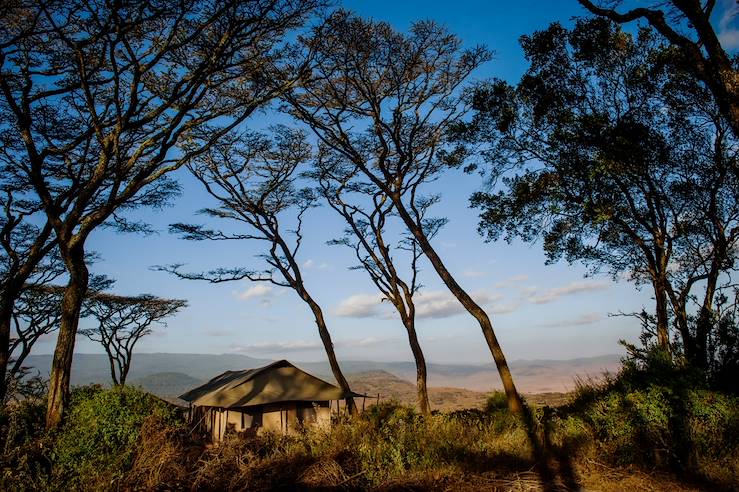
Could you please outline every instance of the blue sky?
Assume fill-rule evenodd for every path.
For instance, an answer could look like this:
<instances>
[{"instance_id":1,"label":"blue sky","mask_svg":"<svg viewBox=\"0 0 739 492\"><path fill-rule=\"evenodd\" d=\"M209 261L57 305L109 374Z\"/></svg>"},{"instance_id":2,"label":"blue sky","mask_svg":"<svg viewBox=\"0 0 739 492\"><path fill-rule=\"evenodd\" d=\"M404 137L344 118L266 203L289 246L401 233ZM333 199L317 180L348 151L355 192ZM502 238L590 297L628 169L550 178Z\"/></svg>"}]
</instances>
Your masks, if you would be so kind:
<instances>
[{"instance_id":1,"label":"blue sky","mask_svg":"<svg viewBox=\"0 0 739 492\"><path fill-rule=\"evenodd\" d=\"M139 352L240 353L257 357L320 360L325 358L309 309L290 291L261 283L237 282L217 285L176 279L165 273L150 271L152 265L183 262L193 271L220 266L246 266L255 264L258 245L247 243L214 244L182 241L165 232L170 222L203 222L194 212L213 203L184 170L175 175L183 186L183 195L170 209L140 215L161 231L156 236L140 237L98 230L89 241L89 249L97 251L102 258L91 270L117 279L116 292L122 294L146 293L189 300L189 308L169 320L168 325L140 342ZM625 281L614 283L606 276L583 278L585 269L578 265L546 265L540 244L485 243L476 231L477 211L468 208L468 196L482 185L479 176L449 173L443 180L442 211L451 221L433 241L451 271L492 316L496 332L509 359L574 358L621 352L618 339L636 340L639 329L635 319L607 316L611 313L637 311L652 304L648 290L640 291ZM375 290L363 272L346 269L354 263L349 252L324 243L340 234L343 223L324 207L313 211L306 221L306 237L301 256L307 286L324 310L340 359L411 360L403 328L386 305L379 304ZM495 58L474 74L477 79L495 76L516 82L527 67L517 39L554 21L569 24L572 17L585 14L575 0L498 2L470 1L394 1L346 1L342 5L360 14L389 22L402 31L414 20L431 19L440 22L470 45L484 44L495 52ZM418 332L429 361L451 363L488 363L491 359L478 325L449 295L430 266L422 264L423 291L418 299ZM716 20L723 30L726 44L739 45L736 28L722 17ZM79 337L76 352L101 352L95 344ZM38 353L53 352L54 336L39 342ZM261 115L250 124L259 128L270 122L269 115Z\"/></svg>"}]
</instances>

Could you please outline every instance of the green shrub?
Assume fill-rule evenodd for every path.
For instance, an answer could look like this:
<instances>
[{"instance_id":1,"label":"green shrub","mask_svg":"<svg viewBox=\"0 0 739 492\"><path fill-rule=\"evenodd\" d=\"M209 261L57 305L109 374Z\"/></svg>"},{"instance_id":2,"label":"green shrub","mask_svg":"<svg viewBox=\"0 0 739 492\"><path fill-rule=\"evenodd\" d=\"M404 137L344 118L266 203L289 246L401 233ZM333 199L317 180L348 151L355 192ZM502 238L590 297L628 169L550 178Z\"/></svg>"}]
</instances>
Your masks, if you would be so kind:
<instances>
[{"instance_id":1,"label":"green shrub","mask_svg":"<svg viewBox=\"0 0 739 492\"><path fill-rule=\"evenodd\" d=\"M0 439L2 443L0 461L0 490L12 490L16 491L33 490L44 490L50 488L50 478L51 464L48 454L52 441L44 432L46 402L35 400L23 400L0 408Z\"/></svg>"},{"instance_id":2,"label":"green shrub","mask_svg":"<svg viewBox=\"0 0 739 492\"><path fill-rule=\"evenodd\" d=\"M484 406L484 412L493 412L503 410L507 410L507 398L505 392L499 391L493 391L488 397Z\"/></svg>"},{"instance_id":3,"label":"green shrub","mask_svg":"<svg viewBox=\"0 0 739 492\"><path fill-rule=\"evenodd\" d=\"M45 401L29 400L25 400L4 407L0 407L0 438L2 441L2 448L3 454L6 454L16 447L24 444L34 439L38 438L43 434L46 406Z\"/></svg>"},{"instance_id":4,"label":"green shrub","mask_svg":"<svg viewBox=\"0 0 739 492\"><path fill-rule=\"evenodd\" d=\"M622 370L602 383L581 383L573 400L563 411L567 417L583 423L593 435L600 457L617 464L636 464L646 466L670 467L682 471L700 474L704 464L710 461L731 463L739 453L739 398L707 389L703 378L694 370L682 364L680 360L673 361L656 352L645 354L642 359L626 361Z\"/></svg>"},{"instance_id":5,"label":"green shrub","mask_svg":"<svg viewBox=\"0 0 739 492\"><path fill-rule=\"evenodd\" d=\"M369 421L374 428L379 429L387 425L396 425L405 422L411 422L420 417L412 406L403 405L396 401L389 400L378 405L373 405L366 410L362 415L363 420Z\"/></svg>"},{"instance_id":6,"label":"green shrub","mask_svg":"<svg viewBox=\"0 0 739 492\"><path fill-rule=\"evenodd\" d=\"M149 416L155 416L164 423L175 424L178 420L175 410L167 403L140 390L128 387L103 390L99 387L84 387L73 391L70 407L63 426L57 436L52 457L55 478L72 486L84 485L85 489L106 488L121 478L131 464L142 424Z\"/></svg>"}]
</instances>

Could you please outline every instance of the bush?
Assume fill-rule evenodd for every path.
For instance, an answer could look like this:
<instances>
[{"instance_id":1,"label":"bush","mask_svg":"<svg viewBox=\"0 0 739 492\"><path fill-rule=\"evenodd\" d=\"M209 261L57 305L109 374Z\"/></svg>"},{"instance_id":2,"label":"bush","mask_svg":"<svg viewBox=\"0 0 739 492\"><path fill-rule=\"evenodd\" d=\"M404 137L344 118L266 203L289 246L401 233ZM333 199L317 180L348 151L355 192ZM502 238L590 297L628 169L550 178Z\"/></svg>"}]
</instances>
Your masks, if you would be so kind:
<instances>
[{"instance_id":1,"label":"bush","mask_svg":"<svg viewBox=\"0 0 739 492\"><path fill-rule=\"evenodd\" d=\"M39 490L49 488L51 464L48 454L52 442L44 432L46 406L44 401L30 400L25 400L15 403L11 403L0 409L0 438L2 442L2 456L0 456L0 490Z\"/></svg>"},{"instance_id":2,"label":"bush","mask_svg":"<svg viewBox=\"0 0 739 492\"><path fill-rule=\"evenodd\" d=\"M414 407L405 405L393 400L370 406L362 415L362 419L366 420L371 423L373 428L378 429L386 425L396 425L400 423L411 422L421 417L416 412Z\"/></svg>"},{"instance_id":3,"label":"bush","mask_svg":"<svg viewBox=\"0 0 739 492\"><path fill-rule=\"evenodd\" d=\"M143 391L129 387L117 387L107 390L94 386L75 389L72 394L70 408L62 428L57 436L52 457L55 478L73 487L83 485L88 489L104 489L122 478L125 472L131 465L142 425L148 417L155 417L163 424L175 424L179 421L175 409L167 403Z\"/></svg>"},{"instance_id":4,"label":"bush","mask_svg":"<svg viewBox=\"0 0 739 492\"><path fill-rule=\"evenodd\" d=\"M508 409L507 398L505 392L499 391L493 391L488 397L484 406L484 411L489 413Z\"/></svg>"},{"instance_id":5,"label":"bush","mask_svg":"<svg viewBox=\"0 0 739 492\"><path fill-rule=\"evenodd\" d=\"M573 400L562 412L573 422L579 422L592 433L599 456L615 464L634 464L650 467L671 468L678 471L704 476L708 466L722 468L730 475L739 471L739 398L707 389L704 380L691 368L657 355L640 360L627 360L619 374L599 384L587 383L580 385Z\"/></svg>"}]
</instances>

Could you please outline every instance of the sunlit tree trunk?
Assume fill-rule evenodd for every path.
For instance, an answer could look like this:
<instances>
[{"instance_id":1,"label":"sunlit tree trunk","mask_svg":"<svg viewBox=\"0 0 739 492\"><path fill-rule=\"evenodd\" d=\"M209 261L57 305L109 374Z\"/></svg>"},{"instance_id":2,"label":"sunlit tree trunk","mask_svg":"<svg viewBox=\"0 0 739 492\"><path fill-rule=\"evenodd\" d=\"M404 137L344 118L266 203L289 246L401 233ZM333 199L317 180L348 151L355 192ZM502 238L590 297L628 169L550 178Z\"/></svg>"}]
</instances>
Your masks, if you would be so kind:
<instances>
[{"instance_id":1,"label":"sunlit tree trunk","mask_svg":"<svg viewBox=\"0 0 739 492\"><path fill-rule=\"evenodd\" d=\"M336 356L332 340L325 321L321 308L308 294L305 290L299 293L302 299L308 304L312 311L329 363L332 373L342 391L344 392L348 410L352 414L356 414L357 410L348 381L346 379L341 369Z\"/></svg>"},{"instance_id":2,"label":"sunlit tree trunk","mask_svg":"<svg viewBox=\"0 0 739 492\"><path fill-rule=\"evenodd\" d=\"M89 275L85 260L83 241L76 241L71 247L61 247L61 253L70 277L64 293L61 308L61 321L50 374L46 421L47 429L56 428L61 422L68 402L73 354L82 304L88 289Z\"/></svg>"},{"instance_id":3,"label":"sunlit tree trunk","mask_svg":"<svg viewBox=\"0 0 739 492\"><path fill-rule=\"evenodd\" d=\"M424 253L442 280L450 291L470 314L476 319L480 326L499 373L507 398L508 407L512 412L521 413L524 408L522 400L516 388L504 354L495 334L490 318L487 314L457 282L448 270L439 256L426 237L421 226L413 219L399 197L391 197L400 216L415 238Z\"/></svg>"},{"instance_id":4,"label":"sunlit tree trunk","mask_svg":"<svg viewBox=\"0 0 739 492\"><path fill-rule=\"evenodd\" d=\"M427 386L427 370L425 358L419 342L415 328L415 316L401 315L403 323L407 331L409 343L414 359L416 367L417 402L419 409L423 415L429 415L431 411L428 395Z\"/></svg>"}]
</instances>

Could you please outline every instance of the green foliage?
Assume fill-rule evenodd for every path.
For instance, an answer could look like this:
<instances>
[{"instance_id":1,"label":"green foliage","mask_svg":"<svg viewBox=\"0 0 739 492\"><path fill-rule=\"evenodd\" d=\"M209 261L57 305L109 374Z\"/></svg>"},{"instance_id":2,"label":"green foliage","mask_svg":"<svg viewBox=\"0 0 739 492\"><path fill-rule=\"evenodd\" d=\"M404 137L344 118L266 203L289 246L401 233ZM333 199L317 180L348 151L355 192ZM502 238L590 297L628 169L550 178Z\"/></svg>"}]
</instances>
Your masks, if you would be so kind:
<instances>
[{"instance_id":1,"label":"green foliage","mask_svg":"<svg viewBox=\"0 0 739 492\"><path fill-rule=\"evenodd\" d=\"M64 424L56 439L53 454L54 474L57 479L69 479L72 485L109 484L122 478L125 471L130 467L142 424L150 416L158 417L163 423L175 424L178 419L174 409L167 403L137 389L129 387L115 387L106 391L92 385L74 390L71 397L71 405Z\"/></svg>"},{"instance_id":2,"label":"green foliage","mask_svg":"<svg viewBox=\"0 0 739 492\"><path fill-rule=\"evenodd\" d=\"M0 490L38 490L48 488L50 473L50 462L47 453L50 446L50 439L44 433L45 410L46 406L44 401L32 400L26 400L7 405L0 409L0 441L2 445L2 453L0 457Z\"/></svg>"},{"instance_id":3,"label":"green foliage","mask_svg":"<svg viewBox=\"0 0 739 492\"><path fill-rule=\"evenodd\" d=\"M74 390L70 412L61 431L52 435L43 434L43 405L35 404L17 405L0 416L6 442L0 489L43 490L107 490L124 486L135 490L177 489L262 490L335 487L351 478L350 488L367 489L384 488L408 480L423 490L460 477L514 474L534 468L537 457L576 463L584 457L618 465L635 465L649 469L673 467L685 473L724 480L716 483L733 484L739 471L739 400L730 396L692 385L689 372L654 355L642 361L629 360L622 371L602 383L582 384L571 403L558 409L533 407L526 419L507 411L502 395L492 394L486 410L472 409L421 416L411 407L392 402L370 407L359 417L336 422L329 428L309 427L299 434L286 436L269 433L245 440L234 436L219 445L206 448L188 438L171 406L137 389L86 387ZM534 441L541 450L534 454Z\"/></svg>"},{"instance_id":4,"label":"green foliage","mask_svg":"<svg viewBox=\"0 0 739 492\"><path fill-rule=\"evenodd\" d=\"M627 360L618 375L598 384L581 384L573 400L562 412L571 420L569 425L582 425L592 433L599 455L617 464L637 464L645 466L669 467L688 473L702 474L708 464L722 463L725 469L739 471L739 398L707 389L703 379L696 375L696 371L678 361L672 363L656 350L645 354L642 360Z\"/></svg>"},{"instance_id":5,"label":"green foliage","mask_svg":"<svg viewBox=\"0 0 739 492\"><path fill-rule=\"evenodd\" d=\"M403 405L396 401L387 401L377 405L370 406L366 412L362 414L362 418L370 422L374 428L380 428L386 425L396 425L400 423L408 423L413 422L416 418L420 418L413 407Z\"/></svg>"},{"instance_id":6,"label":"green foliage","mask_svg":"<svg viewBox=\"0 0 739 492\"><path fill-rule=\"evenodd\" d=\"M20 446L41 436L42 432L46 406L44 401L26 400L14 404L0 408L0 439L2 439L2 450L5 455L15 447Z\"/></svg>"},{"instance_id":7,"label":"green foliage","mask_svg":"<svg viewBox=\"0 0 739 492\"><path fill-rule=\"evenodd\" d=\"M485 404L484 409L487 412L492 412L507 409L507 398L505 392L499 391L493 391L488 397Z\"/></svg>"}]
</instances>

